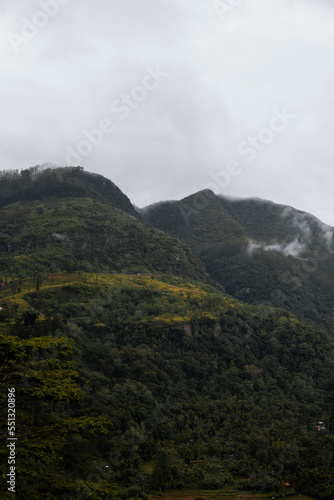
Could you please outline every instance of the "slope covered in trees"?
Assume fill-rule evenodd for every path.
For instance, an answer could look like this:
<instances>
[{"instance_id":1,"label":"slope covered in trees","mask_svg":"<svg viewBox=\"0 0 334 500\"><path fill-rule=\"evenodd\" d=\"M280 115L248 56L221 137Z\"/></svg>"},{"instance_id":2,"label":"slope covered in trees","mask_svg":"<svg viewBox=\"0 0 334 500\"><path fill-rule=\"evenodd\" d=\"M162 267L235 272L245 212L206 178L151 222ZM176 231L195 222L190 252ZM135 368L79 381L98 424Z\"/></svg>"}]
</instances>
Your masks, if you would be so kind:
<instances>
[{"instance_id":1,"label":"slope covered in trees","mask_svg":"<svg viewBox=\"0 0 334 500\"><path fill-rule=\"evenodd\" d=\"M240 303L209 286L179 278L81 273L42 279L37 289L33 280L22 281L20 291L9 295L3 288L0 299L4 309L0 324L5 359L4 372L8 364L8 350L24 353L29 342L32 359L11 357L11 376L7 381L26 399L18 404L20 424L18 434L23 433L18 472L26 490L17 497L38 499L47 487L50 500L65 492L72 498L85 494L97 499L143 497L154 491L186 487L218 490L227 487L233 491L284 493L284 483L292 484L295 491L332 498L334 485L333 468L334 437L332 431L334 408L334 348L327 338L283 311L267 307L255 307ZM53 353L51 345L58 342L65 346L75 343L69 365L62 355L63 346ZM30 448L35 446L28 433L42 433L38 444L44 450L39 458ZM326 430L319 432L315 426L319 420L324 422ZM66 377L73 378L62 389ZM48 470L46 487L42 477ZM38 348L48 341L40 355ZM75 371L78 390L74 387Z\"/></svg>"},{"instance_id":2,"label":"slope covered in trees","mask_svg":"<svg viewBox=\"0 0 334 500\"><path fill-rule=\"evenodd\" d=\"M293 251L300 252L294 257L285 255L283 250L295 241L294 221L278 207L261 205L257 202L233 205L212 195L204 206L190 197L185 207L172 202L148 211L146 218L176 235L188 241L214 276L231 289L249 282L253 302L267 302L256 306L237 301L210 282L201 262L185 243L155 228L121 205L127 201L105 181L72 168L23 173L0 179L0 190L7 198L0 211L0 352L1 437L4 444L7 436L7 387L15 388L18 448L16 497L23 500L91 498L95 500L138 498L169 489L186 487L238 493L246 491L276 495L295 492L333 499L334 346L327 335L296 319L290 312L271 307L271 282L275 280L290 293L282 274L295 262L307 262L308 252L330 250L330 235L316 222L306 220ZM304 300L300 293L291 294L291 308L304 316L307 303L316 308L315 279L324 279L320 266L314 272ZM8 468L6 447L1 447L1 498L11 498L6 482ZM274 244L271 234L276 234L280 250L265 247ZM301 248L309 229L312 235L307 248ZM53 192L52 181L59 174L62 181ZM320 301L324 298L325 281L319 292ZM277 227L265 233L269 221Z\"/></svg>"},{"instance_id":3,"label":"slope covered in trees","mask_svg":"<svg viewBox=\"0 0 334 500\"><path fill-rule=\"evenodd\" d=\"M137 213L127 196L111 181L101 175L84 171L83 167L71 167L43 168L43 165L20 171L5 171L0 172L0 207L4 206L17 202L43 200L48 200L51 198L90 198L99 202L109 204L130 214L137 217Z\"/></svg>"},{"instance_id":4,"label":"slope covered in trees","mask_svg":"<svg viewBox=\"0 0 334 500\"><path fill-rule=\"evenodd\" d=\"M186 242L201 259L212 278L220 282L231 295L253 304L263 303L287 309L311 324L324 326L329 330L333 329L334 308L334 250L333 229L311 215L289 207L258 199L236 200L218 196L207 190L178 201L159 203L142 210L143 217L153 225Z\"/></svg>"},{"instance_id":5,"label":"slope covered in trees","mask_svg":"<svg viewBox=\"0 0 334 500\"><path fill-rule=\"evenodd\" d=\"M32 274L79 270L137 273L146 272L156 273L165 272L179 273L190 278L208 279L203 265L184 243L149 225L138 217L123 211L109 203L98 201L94 198L72 197L71 184L68 193L65 188L62 196L26 201L17 201L0 209L0 265L2 281L9 280L16 276L28 276ZM42 179L43 173L37 176L37 180ZM47 174L57 175L57 170Z\"/></svg>"}]
</instances>

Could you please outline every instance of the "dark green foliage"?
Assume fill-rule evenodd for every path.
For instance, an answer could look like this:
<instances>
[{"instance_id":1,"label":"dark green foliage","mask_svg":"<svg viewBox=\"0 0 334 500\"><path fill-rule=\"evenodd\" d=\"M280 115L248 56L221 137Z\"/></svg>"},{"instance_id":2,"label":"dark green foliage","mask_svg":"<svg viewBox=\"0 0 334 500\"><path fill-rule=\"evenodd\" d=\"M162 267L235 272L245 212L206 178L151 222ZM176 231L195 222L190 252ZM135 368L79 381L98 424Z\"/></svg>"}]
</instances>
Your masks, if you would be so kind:
<instances>
[{"instance_id":1,"label":"dark green foliage","mask_svg":"<svg viewBox=\"0 0 334 500\"><path fill-rule=\"evenodd\" d=\"M227 484L231 484L232 478L231 474L226 471L226 466L222 460L215 458L211 458L207 460L205 470L204 468L203 478L201 482L201 488L212 490L213 489L219 489L223 488Z\"/></svg>"},{"instance_id":2,"label":"dark green foliage","mask_svg":"<svg viewBox=\"0 0 334 500\"><path fill-rule=\"evenodd\" d=\"M48 200L51 198L63 199L64 198L90 198L101 203L111 205L129 214L137 217L138 215L130 201L113 182L100 175L93 173L85 172L82 167L75 167L51 168L41 171L38 166L20 172L14 171L4 171L0 172L0 207L12 204L18 201L25 201ZM38 215L42 215L45 208L41 205L35 209Z\"/></svg>"},{"instance_id":3,"label":"dark green foliage","mask_svg":"<svg viewBox=\"0 0 334 500\"><path fill-rule=\"evenodd\" d=\"M12 275L24 275L35 273L36 277L34 287L39 289L42 273L52 273L64 270L68 271L83 270L90 272L99 271L134 273L179 273L187 277L206 279L206 274L203 265L184 243L150 226L144 222L110 205L102 204L89 198L78 199L57 199L34 202L18 202L0 211L0 262L2 269Z\"/></svg>"},{"instance_id":4,"label":"dark green foliage","mask_svg":"<svg viewBox=\"0 0 334 500\"><path fill-rule=\"evenodd\" d=\"M207 190L185 198L179 202L164 202L148 207L141 212L143 217L153 225L186 242L204 263L209 274L222 285L229 294L241 300L254 304L263 303L277 307L283 307L310 324L324 327L331 333L334 325L334 251L333 228L327 226L311 215L288 207L257 199L234 200L217 196Z\"/></svg>"},{"instance_id":5,"label":"dark green foliage","mask_svg":"<svg viewBox=\"0 0 334 500\"><path fill-rule=\"evenodd\" d=\"M256 308L236 302L214 290L197 302L187 303L192 319L182 322L156 321L155 317L173 315L177 304L179 313L183 314L183 296L189 293L186 282L169 278L179 286L171 289L161 281L133 277L126 287L103 287L92 284L55 285L25 294L24 298L39 314L39 318L49 310L55 310L61 320L58 333L75 340L77 369L80 375L78 381L84 393L84 398L68 407L54 406L53 415L71 418L95 418L103 414L113 427L100 439L82 429L67 437L63 445L63 459L66 466L66 479L61 492L71 492L70 482L84 480L93 473L98 478L100 491L112 486L121 499L136 494L143 497L153 489L193 487L219 489L225 486L237 487L240 479L247 480L247 488L270 492L285 481L292 482L297 491L330 496L333 480L333 433L334 401L333 392L334 348L324 335L311 329L283 311L265 307ZM49 330L49 319L36 320L34 328L41 334ZM18 335L27 336L24 322L17 321L13 327ZM44 405L37 426L49 422L47 411L50 405ZM326 430L322 433L315 429L318 420L325 422ZM89 480L85 487L93 489Z\"/></svg>"}]
</instances>

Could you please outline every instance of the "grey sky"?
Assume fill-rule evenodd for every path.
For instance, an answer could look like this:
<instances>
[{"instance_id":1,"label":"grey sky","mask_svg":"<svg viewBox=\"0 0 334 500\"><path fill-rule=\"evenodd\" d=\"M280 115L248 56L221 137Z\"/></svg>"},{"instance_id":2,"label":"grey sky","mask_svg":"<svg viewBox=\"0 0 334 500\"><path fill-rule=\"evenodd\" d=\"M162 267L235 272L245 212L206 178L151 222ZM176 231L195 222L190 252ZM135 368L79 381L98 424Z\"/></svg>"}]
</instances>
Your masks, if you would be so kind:
<instances>
[{"instance_id":1,"label":"grey sky","mask_svg":"<svg viewBox=\"0 0 334 500\"><path fill-rule=\"evenodd\" d=\"M0 0L0 104L1 108L0 139L1 168L23 168L47 162L79 164L112 180L139 206L165 199L177 199L207 187L228 195L265 198L310 212L325 222L334 225L333 191L334 69L334 10L331 1L291 0L99 0L16 0L12 2Z\"/></svg>"}]
</instances>

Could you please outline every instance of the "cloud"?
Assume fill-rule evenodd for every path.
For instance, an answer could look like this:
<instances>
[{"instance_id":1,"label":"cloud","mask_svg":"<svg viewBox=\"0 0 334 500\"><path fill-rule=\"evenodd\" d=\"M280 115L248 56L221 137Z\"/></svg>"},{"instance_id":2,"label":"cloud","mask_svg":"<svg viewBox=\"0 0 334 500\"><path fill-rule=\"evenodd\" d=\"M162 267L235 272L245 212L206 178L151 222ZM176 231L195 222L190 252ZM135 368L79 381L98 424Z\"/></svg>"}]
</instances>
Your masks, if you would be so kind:
<instances>
[{"instance_id":1,"label":"cloud","mask_svg":"<svg viewBox=\"0 0 334 500\"><path fill-rule=\"evenodd\" d=\"M318 251L319 247L329 253L334 253L334 228L324 223L310 214L296 210L288 206L282 208L280 216L283 220L286 227L286 231L291 233L291 242L287 239L282 242L275 241L269 242L261 242L253 240L249 240L246 249L246 253L251 257L260 250L266 252L272 252L305 260L304 254L307 250ZM272 202L262 202L271 204Z\"/></svg>"},{"instance_id":2,"label":"cloud","mask_svg":"<svg viewBox=\"0 0 334 500\"><path fill-rule=\"evenodd\" d=\"M157 65L170 74L168 79L122 122L117 121L115 132L107 136L82 162L85 169L104 174L119 186L139 207L163 199L179 199L212 183L210 172L220 172L230 160L242 161L242 170L221 193L232 196L268 198L312 213L326 222L334 225L334 213L331 209L334 175L332 167L333 93L334 10L330 1L247 0L220 19L211 2L180 0L100 0L94 3L87 0L70 0L61 4L59 11L16 53L8 37L9 32L21 35L25 18L32 22L44 0L18 1L0 4L0 59L2 79L0 98L2 117L0 128L1 159L0 168L23 168L47 162L65 163L67 146L75 147L82 138L83 130L95 129L103 118L115 119L110 109L112 102L141 83L148 65ZM280 134L249 164L238 155L238 145L268 125L273 109L285 107L297 117L292 124Z\"/></svg>"},{"instance_id":3,"label":"cloud","mask_svg":"<svg viewBox=\"0 0 334 500\"><path fill-rule=\"evenodd\" d=\"M285 207L281 214L282 218L286 221L286 224L291 227L297 232L299 241L308 246L321 245L325 248L325 250L331 253L334 251L334 228L324 223L315 217L307 213L297 211L290 207Z\"/></svg>"},{"instance_id":4,"label":"cloud","mask_svg":"<svg viewBox=\"0 0 334 500\"><path fill-rule=\"evenodd\" d=\"M249 240L246 250L247 254L252 257L259 249L266 252L272 252L281 254L285 256L289 256L290 255L296 258L301 257L301 254L306 250L306 246L298 241L298 238L293 241L285 244L276 242L268 243L261 243Z\"/></svg>"}]
</instances>

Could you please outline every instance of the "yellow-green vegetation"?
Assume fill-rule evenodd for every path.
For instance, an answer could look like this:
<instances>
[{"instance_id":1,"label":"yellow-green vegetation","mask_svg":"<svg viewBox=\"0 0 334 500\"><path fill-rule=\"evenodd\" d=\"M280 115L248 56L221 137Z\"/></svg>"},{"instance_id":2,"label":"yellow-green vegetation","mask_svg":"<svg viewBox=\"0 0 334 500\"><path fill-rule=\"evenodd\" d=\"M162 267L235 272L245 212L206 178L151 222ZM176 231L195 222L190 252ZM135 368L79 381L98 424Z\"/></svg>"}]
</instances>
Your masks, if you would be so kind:
<instances>
[{"instance_id":1,"label":"yellow-green vegetation","mask_svg":"<svg viewBox=\"0 0 334 500\"><path fill-rule=\"evenodd\" d=\"M14 417L15 424L11 423L12 435L20 442L15 460L15 472L17 479L16 494L17 498L30 498L34 500L41 498L57 499L65 485L70 491L79 485L70 478L65 479L60 466L64 447L69 437L74 433L78 435L86 432L105 435L111 427L111 420L101 415L93 419L83 415L71 419L69 412L64 412L67 402L80 401L85 394L76 382L79 374L74 368L74 361L69 360L73 351L73 341L63 338L52 339L48 337L41 337L26 339L4 335L0 335L0 409L2 416L0 427L0 439L8 444L7 417L4 410L7 409L7 392L9 387L14 395L15 407ZM5 445L1 450L1 498L6 499L13 495L7 491L7 478L8 450ZM58 404L63 407L63 411L49 411Z\"/></svg>"},{"instance_id":2,"label":"yellow-green vegetation","mask_svg":"<svg viewBox=\"0 0 334 500\"><path fill-rule=\"evenodd\" d=\"M17 312L18 314L28 310L29 305L25 299L26 294L35 292L40 295L54 291L66 286L68 289L72 286L90 287L92 289L101 288L144 290L152 292L150 300L151 310L150 314L143 314L140 321L144 323L150 321L185 324L195 319L199 321L203 319L218 321L221 311L234 307L235 300L213 291L212 287L196 284L180 278L173 278L174 285L163 280L164 275L135 275L100 273L80 273L41 275L35 278L15 280L7 287L0 288L0 304L4 307ZM163 314L152 314L155 307L157 311L165 310ZM46 316L42 315L37 319L44 320Z\"/></svg>"}]
</instances>

